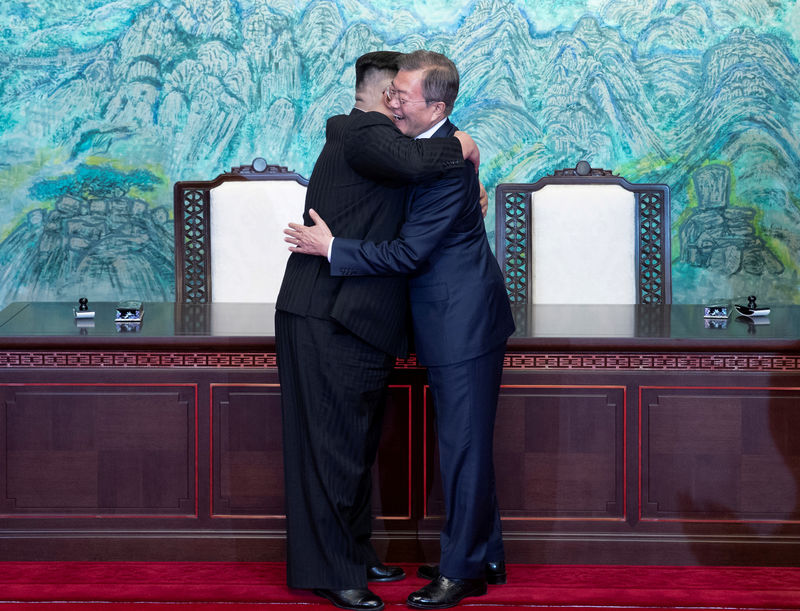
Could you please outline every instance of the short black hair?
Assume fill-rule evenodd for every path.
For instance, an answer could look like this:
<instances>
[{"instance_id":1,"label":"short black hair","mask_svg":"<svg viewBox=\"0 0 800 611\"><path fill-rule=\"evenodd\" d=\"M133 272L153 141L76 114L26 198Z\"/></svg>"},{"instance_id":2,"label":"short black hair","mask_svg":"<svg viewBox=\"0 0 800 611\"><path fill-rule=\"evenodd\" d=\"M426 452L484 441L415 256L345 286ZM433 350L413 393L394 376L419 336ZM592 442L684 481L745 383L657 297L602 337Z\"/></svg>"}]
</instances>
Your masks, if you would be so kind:
<instances>
[{"instance_id":1,"label":"short black hair","mask_svg":"<svg viewBox=\"0 0 800 611\"><path fill-rule=\"evenodd\" d=\"M363 85L364 81L368 74L374 71L378 71L397 72L399 59L403 56L403 53L392 51L375 51L363 55L358 58L355 65L356 77L355 87L357 91Z\"/></svg>"}]
</instances>

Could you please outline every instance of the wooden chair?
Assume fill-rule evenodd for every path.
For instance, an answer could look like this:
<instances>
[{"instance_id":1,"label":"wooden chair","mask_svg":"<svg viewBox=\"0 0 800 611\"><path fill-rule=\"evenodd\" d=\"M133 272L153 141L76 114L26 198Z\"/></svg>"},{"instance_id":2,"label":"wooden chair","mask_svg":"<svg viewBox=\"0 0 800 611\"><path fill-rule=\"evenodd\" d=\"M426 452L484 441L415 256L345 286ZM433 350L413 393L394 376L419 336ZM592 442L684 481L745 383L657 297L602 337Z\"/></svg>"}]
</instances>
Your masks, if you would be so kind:
<instances>
[{"instance_id":1,"label":"wooden chair","mask_svg":"<svg viewBox=\"0 0 800 611\"><path fill-rule=\"evenodd\" d=\"M496 190L496 256L505 277L507 290L512 303L557 304L671 304L669 187L662 184L633 184L607 170L592 169L588 162L582 161L573 169L560 170L531 184L499 184Z\"/></svg>"},{"instance_id":2,"label":"wooden chair","mask_svg":"<svg viewBox=\"0 0 800 611\"><path fill-rule=\"evenodd\" d=\"M307 179L283 166L269 165L264 159L256 158L251 165L241 166L208 181L181 181L174 184L176 299L178 303L236 302L249 303L275 303L289 254L288 246L283 239L283 230L290 221L302 223Z\"/></svg>"}]
</instances>

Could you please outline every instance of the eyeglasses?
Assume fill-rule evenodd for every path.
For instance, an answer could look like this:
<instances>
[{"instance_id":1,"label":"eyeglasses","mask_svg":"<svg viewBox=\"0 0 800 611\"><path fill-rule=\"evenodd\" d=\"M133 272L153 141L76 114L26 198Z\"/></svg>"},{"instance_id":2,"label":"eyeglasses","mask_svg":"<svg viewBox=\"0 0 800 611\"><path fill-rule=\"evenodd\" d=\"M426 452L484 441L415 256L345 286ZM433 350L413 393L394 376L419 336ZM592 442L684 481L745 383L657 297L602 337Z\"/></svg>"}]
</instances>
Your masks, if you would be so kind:
<instances>
[{"instance_id":1,"label":"eyeglasses","mask_svg":"<svg viewBox=\"0 0 800 611\"><path fill-rule=\"evenodd\" d=\"M390 102L397 101L401 107L407 104L424 103L428 104L429 102L426 100L406 100L401 98L398 91L392 87L390 85L384 92L387 101Z\"/></svg>"}]
</instances>

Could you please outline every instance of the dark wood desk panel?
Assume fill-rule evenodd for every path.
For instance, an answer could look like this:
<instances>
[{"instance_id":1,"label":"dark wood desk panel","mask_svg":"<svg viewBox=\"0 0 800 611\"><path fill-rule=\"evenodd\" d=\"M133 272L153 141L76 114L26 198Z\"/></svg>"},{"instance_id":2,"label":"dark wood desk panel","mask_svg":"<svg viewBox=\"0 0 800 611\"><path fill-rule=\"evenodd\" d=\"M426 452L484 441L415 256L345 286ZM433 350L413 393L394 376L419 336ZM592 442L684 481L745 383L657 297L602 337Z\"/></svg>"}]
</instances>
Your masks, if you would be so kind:
<instances>
[{"instance_id":1,"label":"dark wood desk panel","mask_svg":"<svg viewBox=\"0 0 800 611\"><path fill-rule=\"evenodd\" d=\"M700 306L541 306L516 308L517 332L509 341L495 435L498 489L509 561L683 564L798 564L800 555L800 311L791 306L773 308L766 325L730 318L724 328L707 328ZM270 304L145 304L145 318L139 329L119 330L113 321L113 304L91 304L97 313L93 324L75 324L70 303L19 303L0 311L0 455L5 459L0 474L0 559L96 558L281 560L284 552L280 395L274 350L273 309ZM398 362L393 377L383 442L374 473L375 541L381 552L396 561L435 560L443 510L430 399L424 372L412 357Z\"/></svg>"},{"instance_id":2,"label":"dark wood desk panel","mask_svg":"<svg viewBox=\"0 0 800 611\"><path fill-rule=\"evenodd\" d=\"M198 514L197 499L197 424L198 414L195 385L189 384L89 384L25 382L0 384L0 402L5 432L0 443L0 455L5 456L5 494L0 505L2 517L37 517L53 519L58 517L147 516L166 518L196 518Z\"/></svg>"}]
</instances>

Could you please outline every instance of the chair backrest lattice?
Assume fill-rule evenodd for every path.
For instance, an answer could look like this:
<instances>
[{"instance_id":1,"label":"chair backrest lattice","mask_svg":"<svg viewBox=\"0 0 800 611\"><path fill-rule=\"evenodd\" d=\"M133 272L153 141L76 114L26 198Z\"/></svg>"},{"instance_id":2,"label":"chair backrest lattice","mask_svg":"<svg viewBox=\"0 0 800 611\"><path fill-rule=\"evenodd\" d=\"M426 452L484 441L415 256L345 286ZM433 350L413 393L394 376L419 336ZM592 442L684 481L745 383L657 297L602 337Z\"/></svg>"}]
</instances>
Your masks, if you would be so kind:
<instances>
[{"instance_id":1,"label":"chair backrest lattice","mask_svg":"<svg viewBox=\"0 0 800 611\"><path fill-rule=\"evenodd\" d=\"M496 192L496 255L505 277L507 291L512 303L565 304L671 304L669 187L662 184L634 184L603 169L594 169L586 162L580 162L576 168L560 170L533 183L507 183L498 185Z\"/></svg>"}]
</instances>

